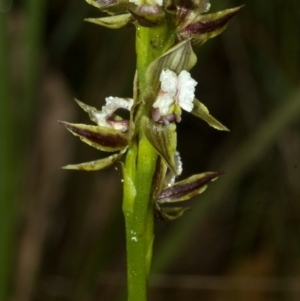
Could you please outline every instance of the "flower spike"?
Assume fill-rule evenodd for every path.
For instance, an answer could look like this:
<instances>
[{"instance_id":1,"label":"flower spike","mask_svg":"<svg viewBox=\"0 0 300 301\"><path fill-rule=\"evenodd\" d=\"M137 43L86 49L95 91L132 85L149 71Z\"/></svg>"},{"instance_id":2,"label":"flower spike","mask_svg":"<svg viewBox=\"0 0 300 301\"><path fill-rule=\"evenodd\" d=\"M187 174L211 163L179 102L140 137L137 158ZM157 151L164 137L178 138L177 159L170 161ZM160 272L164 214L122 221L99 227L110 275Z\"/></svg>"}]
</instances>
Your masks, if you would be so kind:
<instances>
[{"instance_id":1,"label":"flower spike","mask_svg":"<svg viewBox=\"0 0 300 301\"><path fill-rule=\"evenodd\" d=\"M118 161L122 167L124 196L122 207L125 216L128 268L128 300L147 301L146 284L150 269L154 237L153 231L154 215L165 220L174 220L191 208L185 207L173 207L175 202L182 202L202 193L210 182L215 180L224 172L204 172L176 182L176 178L182 174L182 162L177 147L177 123L181 122L182 109L202 119L215 129L224 131L229 130L212 116L204 104L195 98L195 90L197 83L189 73L198 60L193 48L202 45L209 39L221 33L226 27L229 20L242 8L239 7L210 14L205 14L210 8L210 0L86 0L86 2L96 7L102 12L106 12L109 16L97 18L89 18L85 20L114 30L134 24L136 31L136 45L137 63L133 86L133 98L106 97L106 102L100 110L76 100L79 105L96 125L75 124L62 121L59 122L73 134L89 145L103 151L112 153L106 158L84 163L64 166L65 169L92 171L108 168ZM119 109L128 111L129 119L118 115ZM126 153L124 163L120 159Z\"/></svg>"}]
</instances>

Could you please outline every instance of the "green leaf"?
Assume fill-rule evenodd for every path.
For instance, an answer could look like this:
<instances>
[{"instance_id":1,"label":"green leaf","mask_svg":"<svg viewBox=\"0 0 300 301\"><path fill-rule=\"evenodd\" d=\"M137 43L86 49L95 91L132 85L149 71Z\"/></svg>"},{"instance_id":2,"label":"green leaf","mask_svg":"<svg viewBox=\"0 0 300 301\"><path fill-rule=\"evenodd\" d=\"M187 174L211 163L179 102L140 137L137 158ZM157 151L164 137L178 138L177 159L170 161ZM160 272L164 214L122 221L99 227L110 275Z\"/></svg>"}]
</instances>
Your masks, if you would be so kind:
<instances>
[{"instance_id":1,"label":"green leaf","mask_svg":"<svg viewBox=\"0 0 300 301\"><path fill-rule=\"evenodd\" d=\"M218 35L223 32L226 28L230 19L236 14L240 11L243 6L229 9L215 13L210 14L198 15L195 20L192 11L188 16L184 23L186 25L181 25L182 28L179 31L179 35L184 39L188 39L193 38L193 45L198 47L204 44L207 40L212 38Z\"/></svg>"},{"instance_id":2,"label":"green leaf","mask_svg":"<svg viewBox=\"0 0 300 301\"><path fill-rule=\"evenodd\" d=\"M176 219L182 216L186 211L190 211L192 209L188 207L171 207L169 208L161 208L157 209L156 207L156 212L157 216L164 220L169 221L175 220Z\"/></svg>"},{"instance_id":3,"label":"green leaf","mask_svg":"<svg viewBox=\"0 0 300 301\"><path fill-rule=\"evenodd\" d=\"M208 110L206 106L198 100L196 99L194 99L194 103L193 101L194 106L192 111L191 112L193 115L205 121L212 127L218 130L223 131L229 131L229 129L221 123L211 115L210 115Z\"/></svg>"},{"instance_id":4,"label":"green leaf","mask_svg":"<svg viewBox=\"0 0 300 301\"><path fill-rule=\"evenodd\" d=\"M106 27L112 29L118 29L126 26L131 23L132 20L133 22L133 18L131 14L120 14L122 15L118 15L100 18L86 18L85 21L89 22Z\"/></svg>"},{"instance_id":5,"label":"green leaf","mask_svg":"<svg viewBox=\"0 0 300 301\"><path fill-rule=\"evenodd\" d=\"M117 154L112 155L106 158L101 159L84 163L71 165L64 166L63 169L74 170L94 171L96 171L104 169L112 166L116 161L120 159L126 150L125 148L124 150Z\"/></svg>"},{"instance_id":6,"label":"green leaf","mask_svg":"<svg viewBox=\"0 0 300 301\"><path fill-rule=\"evenodd\" d=\"M176 125L173 123L166 125L159 123L155 123L154 121L150 120L146 117L143 117L141 121L141 125L144 133L147 138L151 144L158 153L164 160L173 173L176 174L175 152L176 150L177 142Z\"/></svg>"},{"instance_id":7,"label":"green leaf","mask_svg":"<svg viewBox=\"0 0 300 301\"><path fill-rule=\"evenodd\" d=\"M183 201L187 200L196 195L200 194L205 191L209 182L217 179L223 172L207 172L195 175L194 175L182 181L178 182L171 186L163 190L157 198L158 203L176 202Z\"/></svg>"},{"instance_id":8,"label":"green leaf","mask_svg":"<svg viewBox=\"0 0 300 301\"><path fill-rule=\"evenodd\" d=\"M150 87L152 91L156 92L158 89L160 84L159 80L162 70L166 68L171 70L178 74L183 70L187 70L188 71L196 64L197 58L195 54L192 49L191 45L190 40L186 40L177 44L169 50L164 54L152 62L147 69L146 74L146 79L148 87Z\"/></svg>"},{"instance_id":9,"label":"green leaf","mask_svg":"<svg viewBox=\"0 0 300 301\"><path fill-rule=\"evenodd\" d=\"M61 121L58 122L65 127L73 134L78 137L84 142L91 146L103 151L109 152L113 152L124 149L128 146L129 142L128 134L125 134L119 131L112 128L95 126L88 125L82 124L74 124Z\"/></svg>"}]
</instances>

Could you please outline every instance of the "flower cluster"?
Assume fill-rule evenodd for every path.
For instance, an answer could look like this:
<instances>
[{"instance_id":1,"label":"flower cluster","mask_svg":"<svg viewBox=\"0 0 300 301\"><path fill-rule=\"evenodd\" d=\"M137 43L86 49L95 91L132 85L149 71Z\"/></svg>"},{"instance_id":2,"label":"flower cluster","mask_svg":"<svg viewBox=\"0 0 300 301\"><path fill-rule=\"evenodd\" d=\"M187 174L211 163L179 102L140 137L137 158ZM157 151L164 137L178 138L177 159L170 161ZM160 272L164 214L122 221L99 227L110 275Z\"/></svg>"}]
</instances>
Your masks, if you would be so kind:
<instances>
[{"instance_id":1,"label":"flower cluster","mask_svg":"<svg viewBox=\"0 0 300 301\"><path fill-rule=\"evenodd\" d=\"M100 111L79 101L78 105L89 114L90 118L96 125L75 124L64 122L59 122L73 134L77 136L84 142L102 151L114 153L106 158L85 163L65 166L66 169L85 170L100 170L109 167L121 158L139 134L141 130L159 155L153 182L153 194L157 215L165 219L174 219L180 215L189 208L160 208L161 204L184 201L205 190L207 183L217 178L222 172L208 172L195 175L176 183L174 178L182 173L182 164L177 148L177 139L176 124L180 122L182 109L200 118L218 130L229 130L211 115L205 105L195 98L195 88L197 83L191 76L189 72L196 62L194 48L202 45L209 39L219 34L225 29L230 18L238 12L241 7L235 8L212 14L202 14L210 9L210 3L206 0L181 0L177 1L147 0L85 0L111 16L86 20L110 28L120 28L131 23L137 26L152 27L164 22L166 13L176 26L176 36L172 47L167 50L149 65L144 76L147 88L142 96L139 92L139 75L137 71L132 98L106 97L106 103ZM129 111L130 119L124 119L116 113L120 109ZM151 109L141 109L143 107Z\"/></svg>"}]
</instances>

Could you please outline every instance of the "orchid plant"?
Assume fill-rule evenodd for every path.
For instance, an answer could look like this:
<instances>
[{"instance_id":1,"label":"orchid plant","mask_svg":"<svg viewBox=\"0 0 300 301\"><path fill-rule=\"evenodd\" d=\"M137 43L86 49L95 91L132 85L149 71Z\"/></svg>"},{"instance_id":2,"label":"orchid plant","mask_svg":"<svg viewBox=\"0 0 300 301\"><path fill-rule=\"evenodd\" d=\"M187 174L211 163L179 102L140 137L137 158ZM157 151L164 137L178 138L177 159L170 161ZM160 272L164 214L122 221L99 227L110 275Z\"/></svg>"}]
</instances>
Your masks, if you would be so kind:
<instances>
[{"instance_id":1,"label":"orchid plant","mask_svg":"<svg viewBox=\"0 0 300 301\"><path fill-rule=\"evenodd\" d=\"M222 172L206 172L193 175L176 183L176 177L182 173L182 163L177 147L177 135L176 128L182 117L182 110L189 112L203 120L217 130L228 131L226 127L211 115L205 105L195 98L195 90L197 83L191 76L189 72L196 63L197 59L194 51L200 47L208 40L221 33L226 27L229 21L242 7L238 7L211 14L205 14L210 8L209 0L85 0L110 16L86 19L86 21L113 29L134 25L136 29L137 68L133 84L133 98L107 97L105 105L100 110L76 100L79 106L88 113L90 118L96 125L78 124L59 122L73 134L89 145L102 151L112 153L106 158L85 163L65 166L66 169L93 171L107 168L118 162L122 165L124 194L123 199L123 209L126 226L128 301L147 301L147 280L150 268L154 238L153 227L155 217L167 220L172 220L177 218L190 208L181 206L176 207L167 205L187 200L203 192L209 182L215 180ZM128 120L118 116L117 109L127 110L129 114Z\"/></svg>"}]
</instances>

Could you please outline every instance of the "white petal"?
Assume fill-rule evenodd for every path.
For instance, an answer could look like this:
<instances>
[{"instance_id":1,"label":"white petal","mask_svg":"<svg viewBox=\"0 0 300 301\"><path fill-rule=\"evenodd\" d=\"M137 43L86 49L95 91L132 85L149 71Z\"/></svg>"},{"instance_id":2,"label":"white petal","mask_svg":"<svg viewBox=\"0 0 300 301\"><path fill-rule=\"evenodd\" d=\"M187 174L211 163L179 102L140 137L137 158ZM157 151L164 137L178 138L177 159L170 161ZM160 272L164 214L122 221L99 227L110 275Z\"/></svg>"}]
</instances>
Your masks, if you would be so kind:
<instances>
[{"instance_id":1,"label":"white petal","mask_svg":"<svg viewBox=\"0 0 300 301\"><path fill-rule=\"evenodd\" d=\"M110 96L105 99L106 101L106 105L102 107L102 111L106 113L108 115L112 115L117 109L122 108L128 110L129 112L133 104L133 99L127 99L116 97L114 97Z\"/></svg>"},{"instance_id":2,"label":"white petal","mask_svg":"<svg viewBox=\"0 0 300 301\"><path fill-rule=\"evenodd\" d=\"M95 111L97 112L93 112L93 114L95 118L97 121L98 126L103 126L110 127L110 126L107 122L106 118L106 114L104 112L100 111Z\"/></svg>"},{"instance_id":3,"label":"white petal","mask_svg":"<svg viewBox=\"0 0 300 301\"><path fill-rule=\"evenodd\" d=\"M193 108L193 101L195 97L195 87L198 83L193 79L191 78L190 73L184 70L179 74L178 79L178 85L177 100L178 104L180 107L188 112L191 112Z\"/></svg>"},{"instance_id":4,"label":"white petal","mask_svg":"<svg viewBox=\"0 0 300 301\"><path fill-rule=\"evenodd\" d=\"M173 102L174 104L174 98L169 96L168 94L161 93L153 104L153 107L159 109L160 115L165 116L163 115L167 115L170 107Z\"/></svg>"},{"instance_id":5,"label":"white petal","mask_svg":"<svg viewBox=\"0 0 300 301\"><path fill-rule=\"evenodd\" d=\"M174 97L177 91L178 78L177 77L176 73L168 69L164 69L161 74L160 77L161 85L161 89L171 97Z\"/></svg>"},{"instance_id":6,"label":"white petal","mask_svg":"<svg viewBox=\"0 0 300 301\"><path fill-rule=\"evenodd\" d=\"M99 126L114 127L114 128L122 130L126 130L127 128L125 123L120 122L118 123L108 122L108 120L114 113L117 109L121 108L130 111L131 108L133 104L133 99L128 99L110 96L105 99L106 101L106 105L102 107L102 111L97 111L93 112L93 114L96 119Z\"/></svg>"}]
</instances>

